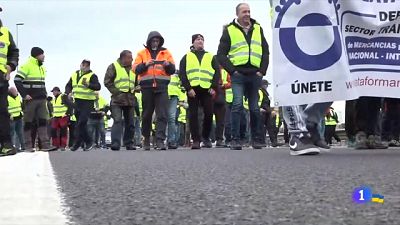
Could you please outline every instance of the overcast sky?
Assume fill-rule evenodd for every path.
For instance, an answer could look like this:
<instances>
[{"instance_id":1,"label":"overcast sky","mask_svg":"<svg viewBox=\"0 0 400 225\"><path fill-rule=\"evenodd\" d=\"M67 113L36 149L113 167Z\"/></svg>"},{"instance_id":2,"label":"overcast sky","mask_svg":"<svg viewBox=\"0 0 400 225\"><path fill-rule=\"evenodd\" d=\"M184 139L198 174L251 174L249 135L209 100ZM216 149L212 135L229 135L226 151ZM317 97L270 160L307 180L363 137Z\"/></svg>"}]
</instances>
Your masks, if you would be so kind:
<instances>
[{"instance_id":1,"label":"overcast sky","mask_svg":"<svg viewBox=\"0 0 400 225\"><path fill-rule=\"evenodd\" d=\"M205 47L208 52L216 53L223 25L232 21L235 17L235 6L242 1L236 0L215 0L203 1L191 0L171 1L167 0L159 1L151 0L111 1L99 1L89 0L83 1L73 0L63 1L57 0L35 1L9 0L0 2L3 11L0 15L4 25L10 28L15 40L17 39L16 28L16 23L24 22L24 26L19 26L18 41L21 53L20 58L20 65L26 61L33 46L38 46L44 49L46 57L45 64L47 71L46 85L49 92L53 86L59 86L62 90L73 72L77 70L81 61L85 58L90 59L92 70L98 75L102 86L106 67L117 59L122 49L132 50L135 58L137 52L142 49L150 31L157 30L162 34L165 40L164 46L170 50L177 65L182 57L188 50L191 43L191 34L200 33L205 36ZM247 0L251 8L251 14L264 28L267 39L271 42L271 34L269 12L269 4L267 0ZM109 97L109 91L103 85L101 93L106 97Z\"/></svg>"}]
</instances>

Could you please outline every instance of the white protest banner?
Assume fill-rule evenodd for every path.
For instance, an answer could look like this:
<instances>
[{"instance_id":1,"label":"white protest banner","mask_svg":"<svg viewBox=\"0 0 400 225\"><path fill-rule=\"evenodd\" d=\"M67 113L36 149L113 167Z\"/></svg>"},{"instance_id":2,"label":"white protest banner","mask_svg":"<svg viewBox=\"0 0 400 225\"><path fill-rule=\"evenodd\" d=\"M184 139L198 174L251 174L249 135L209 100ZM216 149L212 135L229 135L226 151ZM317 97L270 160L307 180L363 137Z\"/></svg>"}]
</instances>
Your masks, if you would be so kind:
<instances>
[{"instance_id":1,"label":"white protest banner","mask_svg":"<svg viewBox=\"0 0 400 225\"><path fill-rule=\"evenodd\" d=\"M400 97L400 0L274 0L273 45L273 62L274 100L276 105L290 105L352 99L362 96Z\"/></svg>"}]
</instances>

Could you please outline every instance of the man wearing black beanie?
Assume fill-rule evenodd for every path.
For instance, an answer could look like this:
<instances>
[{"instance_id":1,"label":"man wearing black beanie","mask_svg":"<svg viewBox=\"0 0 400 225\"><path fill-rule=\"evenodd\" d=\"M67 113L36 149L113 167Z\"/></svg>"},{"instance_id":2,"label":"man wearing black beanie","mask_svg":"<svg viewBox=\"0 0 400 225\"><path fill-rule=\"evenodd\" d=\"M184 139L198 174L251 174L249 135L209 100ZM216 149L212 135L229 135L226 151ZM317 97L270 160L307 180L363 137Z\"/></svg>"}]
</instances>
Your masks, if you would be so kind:
<instances>
[{"instance_id":1,"label":"man wearing black beanie","mask_svg":"<svg viewBox=\"0 0 400 225\"><path fill-rule=\"evenodd\" d=\"M25 124L24 128L26 145L26 150L32 152L35 141L31 136L31 131L34 123L38 122L38 127L37 131L40 144L40 151L50 151L56 149L50 146L50 141L47 132L47 124L49 117L46 98L47 98L47 93L45 85L46 70L43 65L44 59L44 51L38 47L33 47L31 50L31 55L26 63L20 67L15 77L14 82L19 92L24 100L24 120Z\"/></svg>"},{"instance_id":2,"label":"man wearing black beanie","mask_svg":"<svg viewBox=\"0 0 400 225\"><path fill-rule=\"evenodd\" d=\"M211 148L212 144L210 140L210 133L212 124L213 110L213 100L220 76L220 71L218 63L214 55L204 50L204 37L200 34L194 34L192 37L192 42L191 51L184 55L180 62L179 76L183 86L187 90L189 109L189 115L190 129L193 140L192 149L201 149L200 142L202 141L204 148ZM202 133L200 137L200 132L198 114L199 105L203 107L204 115Z\"/></svg>"},{"instance_id":3,"label":"man wearing black beanie","mask_svg":"<svg viewBox=\"0 0 400 225\"><path fill-rule=\"evenodd\" d=\"M0 156L11 155L16 154L16 150L13 146L11 141L10 132L10 117L8 111L8 101L7 101L9 81L10 77L10 73L15 70L18 64L19 58L19 51L8 28L3 27L0 19L0 83L0 143L1 147L0 152Z\"/></svg>"}]
</instances>

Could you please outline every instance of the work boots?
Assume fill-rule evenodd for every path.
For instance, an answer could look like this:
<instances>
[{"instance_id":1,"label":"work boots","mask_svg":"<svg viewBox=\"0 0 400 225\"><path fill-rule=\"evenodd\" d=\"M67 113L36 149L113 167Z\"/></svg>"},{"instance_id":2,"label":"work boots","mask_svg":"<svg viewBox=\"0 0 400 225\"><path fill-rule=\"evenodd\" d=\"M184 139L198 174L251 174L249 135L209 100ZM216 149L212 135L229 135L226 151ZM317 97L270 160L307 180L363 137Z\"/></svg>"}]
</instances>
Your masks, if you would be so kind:
<instances>
[{"instance_id":1,"label":"work boots","mask_svg":"<svg viewBox=\"0 0 400 225\"><path fill-rule=\"evenodd\" d=\"M25 147L25 152L33 152L35 151L33 147L32 139L31 130L26 130L24 131Z\"/></svg>"}]
</instances>

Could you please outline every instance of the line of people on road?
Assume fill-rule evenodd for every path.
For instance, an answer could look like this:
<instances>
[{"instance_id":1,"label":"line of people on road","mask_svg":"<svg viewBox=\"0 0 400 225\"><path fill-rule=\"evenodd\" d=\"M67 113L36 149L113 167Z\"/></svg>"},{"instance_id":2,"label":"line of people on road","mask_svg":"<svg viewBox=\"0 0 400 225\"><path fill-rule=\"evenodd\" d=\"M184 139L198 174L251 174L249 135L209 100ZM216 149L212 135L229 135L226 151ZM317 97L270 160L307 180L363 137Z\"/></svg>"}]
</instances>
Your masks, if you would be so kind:
<instances>
[{"instance_id":1,"label":"line of people on road","mask_svg":"<svg viewBox=\"0 0 400 225\"><path fill-rule=\"evenodd\" d=\"M270 139L270 146L275 147L279 145L277 136L282 124L285 132L284 141L289 145L291 155L317 155L321 149L329 149L333 138L340 143L340 138L334 134L339 119L331 106L332 102L275 108L271 107L267 88L270 83L264 79L269 63L269 47L260 24L250 17L250 6L244 2L236 6L236 18L224 27L216 55L205 50L205 37L199 33L192 35L192 40L189 50L181 59L177 67L170 51L164 47L164 38L159 32L153 31L148 34L144 49L140 50L134 59L131 51L123 49L118 59L109 65L105 74L103 84L111 94L110 102L98 94L102 86L97 76L91 69L91 60L84 59L80 64L80 68L72 73L62 94L60 87L55 87L51 90L53 98L48 97L46 89L46 70L43 64L45 57L44 50L39 47L32 47L29 59L19 67L14 79L15 87L8 87L11 72L18 67L19 52L8 29L2 25L0 29L0 41L4 46L0 50L0 121L0 129L1 155L14 155L17 149L32 152L36 150L48 151L69 149L75 151L81 148L87 152L95 147L106 148L106 131L108 120L112 120L110 149L118 152L122 147L128 150L134 150L139 147L149 151L152 145L157 150L175 149L181 146L189 146L193 149L212 148L215 140L215 147L228 147L233 150L241 150L245 145L258 150L266 146L267 132ZM345 123L350 141L356 149L375 148L387 148L376 129L380 107L378 98L363 97L355 101L355 113L351 109L351 100L348 104L349 112L346 118L353 118ZM384 133L384 138L388 139L393 146L398 146L399 129L393 123L398 103L387 98L384 103L386 115L384 124L391 132Z\"/></svg>"}]
</instances>

